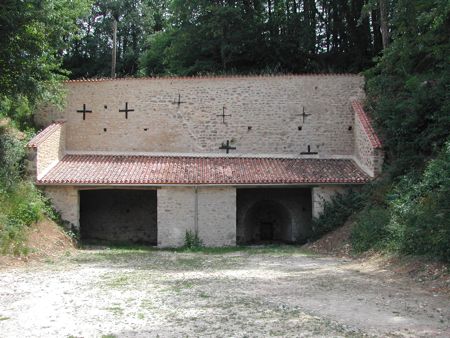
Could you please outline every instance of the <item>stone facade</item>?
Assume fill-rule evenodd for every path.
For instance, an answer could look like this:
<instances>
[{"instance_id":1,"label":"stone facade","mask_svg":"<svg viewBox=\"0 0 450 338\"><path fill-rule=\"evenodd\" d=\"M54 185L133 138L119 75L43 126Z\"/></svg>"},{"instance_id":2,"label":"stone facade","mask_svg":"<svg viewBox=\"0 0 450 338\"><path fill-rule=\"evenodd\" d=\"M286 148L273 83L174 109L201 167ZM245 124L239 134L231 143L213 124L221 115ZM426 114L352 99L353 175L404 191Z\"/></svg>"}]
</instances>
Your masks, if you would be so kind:
<instances>
[{"instance_id":1,"label":"stone facade","mask_svg":"<svg viewBox=\"0 0 450 338\"><path fill-rule=\"evenodd\" d=\"M236 189L230 187L220 188L169 187L164 187L158 190L158 247L173 247L182 246L184 243L186 231L197 232L204 245L212 247L217 246L228 246L236 244Z\"/></svg>"},{"instance_id":2,"label":"stone facade","mask_svg":"<svg viewBox=\"0 0 450 338\"><path fill-rule=\"evenodd\" d=\"M29 148L28 157L28 170L32 177L40 178L52 167L60 161L65 154L66 148L65 149L66 141L66 127L64 123L57 123L51 132L37 144Z\"/></svg>"},{"instance_id":3,"label":"stone facade","mask_svg":"<svg viewBox=\"0 0 450 338\"><path fill-rule=\"evenodd\" d=\"M100 154L192 155L197 156L295 158L352 159L371 177L380 174L383 157L381 147L374 146L374 138L367 130L367 120L361 120L361 110L357 113L349 102L363 97L363 77L351 75L336 75L318 76L303 76L182 78L75 81L66 83L68 93L67 104L63 111L50 107L36 113L36 122L46 127L53 121L65 120L53 124L42 133L30 147L30 158L33 177L40 178L67 154ZM272 186L195 186L186 184L139 187L147 189L156 189L155 199L143 214L138 233L130 234L134 225L124 221L122 225L109 229L113 236L112 240L145 238L161 247L176 247L184 244L186 231L196 232L206 246L225 246L261 240L268 236L260 225L272 222L271 217L279 217L272 234L272 239L300 243L309 235L312 217L318 217L323 210L324 204L335 194L345 192L348 186L326 184L322 185ZM87 186L43 186L57 210L72 228L80 229L80 193ZM92 184L88 189L124 189L137 187L98 185ZM218 147L228 140L237 149L227 154ZM124 110L126 102L130 110L126 119ZM78 113L84 106L93 112ZM308 148L317 155L303 155ZM268 213L266 219L258 215ZM147 232L146 223L152 228ZM217 116L223 113L230 116Z\"/></svg>"},{"instance_id":4,"label":"stone facade","mask_svg":"<svg viewBox=\"0 0 450 338\"><path fill-rule=\"evenodd\" d=\"M296 76L153 79L132 79L111 81L75 82L67 83L68 98L66 108L62 111L52 108L42 110L35 116L38 124L47 125L54 120L63 119L67 121L67 151L139 152L190 153L225 153L218 149L222 142L230 139L237 148L234 154L272 154L297 156L309 146L321 156L344 155L352 156L354 152L354 135L348 128L354 124L354 115L349 103L351 98L362 97L363 77L350 75L330 75L326 76ZM134 111L128 113L128 120L120 109L124 109L126 101ZM86 119L76 111L82 109L84 103L92 113L86 113ZM222 118L223 108L230 117ZM308 116L303 120L303 107ZM182 103L177 104L179 98Z\"/></svg>"},{"instance_id":5,"label":"stone facade","mask_svg":"<svg viewBox=\"0 0 450 338\"><path fill-rule=\"evenodd\" d=\"M43 188L46 195L49 196L55 209L61 214L62 219L69 223L68 228L79 230L80 226L80 221L79 196L78 189L72 186L48 186Z\"/></svg>"},{"instance_id":6,"label":"stone facade","mask_svg":"<svg viewBox=\"0 0 450 338\"><path fill-rule=\"evenodd\" d=\"M158 247L174 247L183 246L186 232L187 231L195 232L196 228L195 193L194 189L189 187L167 187L158 189L157 194L158 229Z\"/></svg>"}]
</instances>

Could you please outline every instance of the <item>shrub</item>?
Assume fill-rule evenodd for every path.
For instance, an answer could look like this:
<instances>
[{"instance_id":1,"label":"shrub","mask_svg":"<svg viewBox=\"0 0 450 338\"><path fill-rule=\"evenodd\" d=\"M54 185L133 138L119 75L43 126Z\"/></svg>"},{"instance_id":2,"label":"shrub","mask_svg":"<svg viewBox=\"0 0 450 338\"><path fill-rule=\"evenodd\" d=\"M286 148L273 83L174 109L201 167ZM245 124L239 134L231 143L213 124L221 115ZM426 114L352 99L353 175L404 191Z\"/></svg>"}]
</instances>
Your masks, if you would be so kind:
<instances>
[{"instance_id":1,"label":"shrub","mask_svg":"<svg viewBox=\"0 0 450 338\"><path fill-rule=\"evenodd\" d=\"M396 198L392 200L391 205L393 215L390 225L390 244L393 249L409 254L429 255L450 262L450 145L450 141L448 141L439 156L430 162L423 174L417 179L411 175L404 177L396 187Z\"/></svg>"},{"instance_id":2,"label":"shrub","mask_svg":"<svg viewBox=\"0 0 450 338\"><path fill-rule=\"evenodd\" d=\"M0 252L3 254L12 254L16 255L27 254L28 250L26 246L26 238L25 234L28 227L41 219L43 215L44 203L40 193L30 182L22 182L16 184L8 190L0 190Z\"/></svg>"},{"instance_id":3,"label":"shrub","mask_svg":"<svg viewBox=\"0 0 450 338\"><path fill-rule=\"evenodd\" d=\"M23 166L25 155L25 142L19 140L5 127L0 127L0 189L10 189L15 183L19 181L23 173Z\"/></svg>"},{"instance_id":4,"label":"shrub","mask_svg":"<svg viewBox=\"0 0 450 338\"><path fill-rule=\"evenodd\" d=\"M197 249L203 247L203 243L201 239L199 238L198 233L197 231L187 230L185 234L184 248L189 249Z\"/></svg>"},{"instance_id":5,"label":"shrub","mask_svg":"<svg viewBox=\"0 0 450 338\"><path fill-rule=\"evenodd\" d=\"M389 210L380 206L368 206L358 214L356 221L351 233L351 239L352 247L355 252L363 252L376 247L380 248L387 236L388 231L387 227L390 217Z\"/></svg>"},{"instance_id":6,"label":"shrub","mask_svg":"<svg viewBox=\"0 0 450 338\"><path fill-rule=\"evenodd\" d=\"M327 233L343 225L350 216L363 207L365 201L364 194L350 190L343 194L337 193L339 194L334 195L330 201L326 201L324 205L324 209L321 215L317 218L313 219L312 228L313 234L313 238L318 238Z\"/></svg>"}]
</instances>

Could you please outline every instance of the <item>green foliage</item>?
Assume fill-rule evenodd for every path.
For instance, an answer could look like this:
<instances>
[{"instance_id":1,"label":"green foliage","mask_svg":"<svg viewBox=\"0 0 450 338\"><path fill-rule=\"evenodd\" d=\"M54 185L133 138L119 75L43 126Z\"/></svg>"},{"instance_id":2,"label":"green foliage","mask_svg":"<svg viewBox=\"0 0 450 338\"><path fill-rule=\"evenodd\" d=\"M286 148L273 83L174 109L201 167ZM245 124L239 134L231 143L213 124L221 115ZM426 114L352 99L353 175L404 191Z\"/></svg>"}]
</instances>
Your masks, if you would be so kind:
<instances>
[{"instance_id":1,"label":"green foliage","mask_svg":"<svg viewBox=\"0 0 450 338\"><path fill-rule=\"evenodd\" d=\"M199 238L198 233L197 231L187 230L186 230L184 243L184 247L185 249L194 250L199 249L203 247L203 243L201 239Z\"/></svg>"},{"instance_id":2,"label":"green foliage","mask_svg":"<svg viewBox=\"0 0 450 338\"><path fill-rule=\"evenodd\" d=\"M359 71L372 64L372 58L379 53L378 32L376 9L361 18L364 0L319 1L315 0L294 1L238 0L229 1L185 0L103 0L94 2L89 16L78 20L78 26L81 32L75 42L64 54L64 65L71 71L74 78L106 76L110 75L112 23L114 16L118 21L118 37L117 72L118 76L149 75L188 75L218 73L222 74L249 73L260 73L267 69L277 73L300 72Z\"/></svg>"},{"instance_id":3,"label":"green foliage","mask_svg":"<svg viewBox=\"0 0 450 338\"><path fill-rule=\"evenodd\" d=\"M393 41L375 67L366 73L367 81L368 106L384 138L384 142L391 162L393 175L400 175L412 168L421 168L427 159L436 156L449 134L450 128L450 39L450 3L445 0L414 0L412 1L398 1L394 10L395 15L392 20L393 30Z\"/></svg>"},{"instance_id":4,"label":"green foliage","mask_svg":"<svg viewBox=\"0 0 450 338\"><path fill-rule=\"evenodd\" d=\"M14 99L24 97L32 107L37 103L48 101L60 101L60 95L54 95L61 91L60 80L64 78L64 72L60 69L61 61L60 56L64 47L72 40L75 29L75 20L86 8L89 3L87 0L32 0L28 1L10 0L5 0L0 3L0 25L1 29L0 40L0 93L0 102L7 98Z\"/></svg>"},{"instance_id":5,"label":"green foliage","mask_svg":"<svg viewBox=\"0 0 450 338\"><path fill-rule=\"evenodd\" d=\"M366 72L367 80L368 107L383 137L388 157L388 173L385 183L374 187L370 204L358 217L351 237L355 251L364 251L370 248L381 248L406 254L427 255L450 262L450 146L449 142L450 128L450 39L450 3L445 0L417 0L407 1L399 0L391 3L391 30L392 41L374 68Z\"/></svg>"},{"instance_id":6,"label":"green foliage","mask_svg":"<svg viewBox=\"0 0 450 338\"><path fill-rule=\"evenodd\" d=\"M25 234L28 227L39 220L43 217L44 204L42 196L32 183L25 182L20 182L8 191L0 189L0 254L10 254L19 255L29 253L25 241Z\"/></svg>"},{"instance_id":7,"label":"green foliage","mask_svg":"<svg viewBox=\"0 0 450 338\"><path fill-rule=\"evenodd\" d=\"M395 197L391 202L392 216L389 228L390 232L390 244L392 248L408 254L430 255L450 262L450 145L450 140L436 159L430 162L418 181L410 176L403 177L393 193Z\"/></svg>"},{"instance_id":8,"label":"green foliage","mask_svg":"<svg viewBox=\"0 0 450 338\"><path fill-rule=\"evenodd\" d=\"M343 225L350 216L361 209L364 205L365 199L362 193L351 190L343 194L337 194L333 196L331 200L324 203L324 208L323 212L319 217L313 220L312 228L313 232L313 238L317 238Z\"/></svg>"},{"instance_id":9,"label":"green foliage","mask_svg":"<svg viewBox=\"0 0 450 338\"><path fill-rule=\"evenodd\" d=\"M387 226L390 216L389 211L384 207L368 205L363 211L359 213L356 222L356 226L353 227L351 234L352 249L356 252L363 252L373 248L383 248L383 243L387 236Z\"/></svg>"},{"instance_id":10,"label":"green foliage","mask_svg":"<svg viewBox=\"0 0 450 338\"><path fill-rule=\"evenodd\" d=\"M166 6L164 0L105 0L94 2L89 15L78 19L77 23L79 32L74 42L66 51L64 58L64 67L71 71L71 78L111 76L111 68L112 50L111 45L113 20L117 19L117 57L116 72L118 76L136 75L138 71L138 65L141 52L153 33L160 31L165 21L163 12Z\"/></svg>"},{"instance_id":11,"label":"green foliage","mask_svg":"<svg viewBox=\"0 0 450 338\"><path fill-rule=\"evenodd\" d=\"M25 141L20 140L8 130L6 126L0 127L0 190L3 189L9 190L22 176L23 172L23 166L25 154Z\"/></svg>"},{"instance_id":12,"label":"green foliage","mask_svg":"<svg viewBox=\"0 0 450 338\"><path fill-rule=\"evenodd\" d=\"M25 235L27 227L41 219L46 209L44 199L39 191L35 188L33 184L24 180L23 178L26 138L19 139L17 134L24 136L8 124L0 128L0 254L27 254L27 248L25 242Z\"/></svg>"},{"instance_id":13,"label":"green foliage","mask_svg":"<svg viewBox=\"0 0 450 338\"><path fill-rule=\"evenodd\" d=\"M352 244L355 251L359 252L367 250L373 247L381 248L406 254L426 255L450 262L450 142L449 140L437 158L429 162L423 174L412 172L401 177L385 195L386 201L382 207L373 202L358 215L356 223L352 233Z\"/></svg>"}]
</instances>

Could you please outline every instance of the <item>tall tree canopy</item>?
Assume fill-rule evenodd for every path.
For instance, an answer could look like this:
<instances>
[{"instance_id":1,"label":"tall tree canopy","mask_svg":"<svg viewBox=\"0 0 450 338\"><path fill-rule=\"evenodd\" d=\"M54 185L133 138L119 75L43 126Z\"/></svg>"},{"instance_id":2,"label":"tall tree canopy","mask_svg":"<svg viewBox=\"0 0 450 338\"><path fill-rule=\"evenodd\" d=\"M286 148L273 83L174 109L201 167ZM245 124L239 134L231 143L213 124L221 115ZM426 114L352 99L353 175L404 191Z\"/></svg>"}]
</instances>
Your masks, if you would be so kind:
<instances>
[{"instance_id":1,"label":"tall tree canopy","mask_svg":"<svg viewBox=\"0 0 450 338\"><path fill-rule=\"evenodd\" d=\"M109 74L112 43L112 25L113 13L117 13L118 26L118 74L132 76L138 74L144 75L218 73L283 72L346 71L357 72L372 65L372 59L381 51L380 14L378 3L367 3L363 0L163 0L122 0L108 1L104 0L95 2L90 16L78 22L83 36L68 51L64 63L73 73L72 77L105 76Z\"/></svg>"},{"instance_id":2,"label":"tall tree canopy","mask_svg":"<svg viewBox=\"0 0 450 338\"><path fill-rule=\"evenodd\" d=\"M0 5L0 96L16 97L22 95L33 101L44 98L50 93L57 82L65 72L61 68L61 56L72 40L76 32L75 20L88 8L89 4L88 0L29 0L25 1L15 0L3 0Z\"/></svg>"},{"instance_id":3,"label":"tall tree canopy","mask_svg":"<svg viewBox=\"0 0 450 338\"><path fill-rule=\"evenodd\" d=\"M90 4L88 0L2 0L0 4L0 115L8 115L13 116L22 123L28 123L34 105L46 101L57 101L62 97L58 94L60 87L60 80L66 78L67 72L61 67L62 56L70 45L76 35L77 29L74 21L89 8Z\"/></svg>"}]
</instances>

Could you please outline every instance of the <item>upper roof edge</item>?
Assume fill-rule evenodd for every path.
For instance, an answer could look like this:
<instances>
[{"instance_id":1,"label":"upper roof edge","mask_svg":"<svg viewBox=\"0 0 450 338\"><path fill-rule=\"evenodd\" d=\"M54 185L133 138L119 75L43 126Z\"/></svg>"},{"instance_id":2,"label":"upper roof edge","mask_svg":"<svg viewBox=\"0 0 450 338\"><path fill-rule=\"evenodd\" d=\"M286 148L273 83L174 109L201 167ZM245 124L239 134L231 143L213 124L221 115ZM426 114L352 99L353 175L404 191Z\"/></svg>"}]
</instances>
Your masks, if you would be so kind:
<instances>
[{"instance_id":1,"label":"upper roof edge","mask_svg":"<svg viewBox=\"0 0 450 338\"><path fill-rule=\"evenodd\" d=\"M51 135L55 131L57 126L64 124L67 121L63 120L58 120L51 123L51 124L41 131L36 135L27 143L26 147L31 148L36 148Z\"/></svg>"},{"instance_id":2,"label":"upper roof edge","mask_svg":"<svg viewBox=\"0 0 450 338\"><path fill-rule=\"evenodd\" d=\"M272 75L268 74L258 75L210 75L200 76L202 75L194 76L157 76L153 77L149 76L145 77L133 77L111 78L107 77L99 78L87 78L68 80L62 82L66 83L75 83L98 82L118 81L135 80L193 80L216 79L248 78L268 78L303 77L331 77L335 76L344 77L359 77L363 76L359 73L306 73L302 74L276 74Z\"/></svg>"},{"instance_id":3,"label":"upper roof edge","mask_svg":"<svg viewBox=\"0 0 450 338\"><path fill-rule=\"evenodd\" d=\"M362 104L360 100L354 99L350 101L356 114L361 122L364 129L368 137L371 144L374 149L382 149L382 143L375 130L372 125L372 123L368 115L364 109Z\"/></svg>"}]
</instances>

